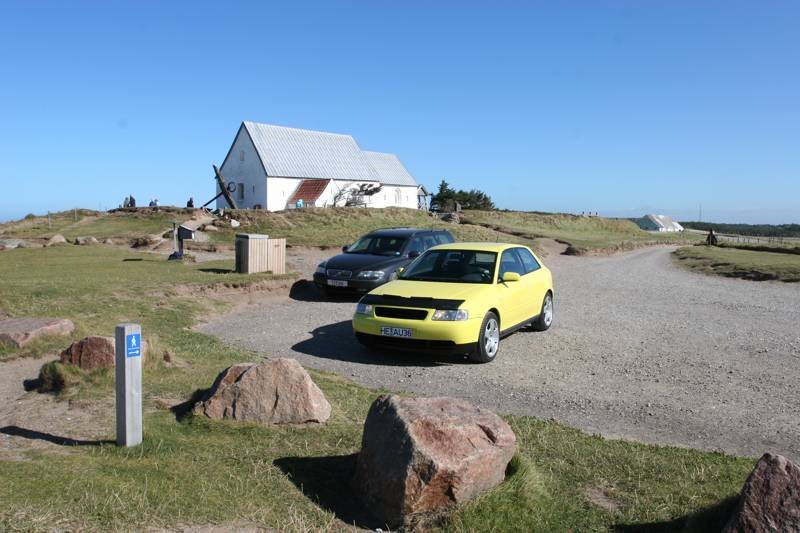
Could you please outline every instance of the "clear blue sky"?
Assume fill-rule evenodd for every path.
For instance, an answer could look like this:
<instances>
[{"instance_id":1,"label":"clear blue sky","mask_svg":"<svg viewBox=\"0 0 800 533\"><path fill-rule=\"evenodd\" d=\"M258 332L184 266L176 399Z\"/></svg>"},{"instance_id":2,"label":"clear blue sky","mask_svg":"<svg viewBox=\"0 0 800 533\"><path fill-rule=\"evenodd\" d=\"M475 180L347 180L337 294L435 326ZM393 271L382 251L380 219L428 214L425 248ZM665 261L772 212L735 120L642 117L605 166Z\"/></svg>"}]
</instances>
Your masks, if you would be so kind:
<instances>
[{"instance_id":1,"label":"clear blue sky","mask_svg":"<svg viewBox=\"0 0 800 533\"><path fill-rule=\"evenodd\" d=\"M617 217L662 212L696 220L701 203L705 220L779 223L800 221L800 5L797 1L650 1L484 2L344 1L268 3L135 1L127 2L6 2L0 12L0 220L76 206L108 209L132 192L140 203L156 196L164 203L182 204L190 195L202 202L213 196L212 163L221 163L241 121L248 120L352 134L364 149L395 152L420 182L433 188L443 177L457 188L486 190L500 208L576 212L590 210Z\"/></svg>"}]
</instances>

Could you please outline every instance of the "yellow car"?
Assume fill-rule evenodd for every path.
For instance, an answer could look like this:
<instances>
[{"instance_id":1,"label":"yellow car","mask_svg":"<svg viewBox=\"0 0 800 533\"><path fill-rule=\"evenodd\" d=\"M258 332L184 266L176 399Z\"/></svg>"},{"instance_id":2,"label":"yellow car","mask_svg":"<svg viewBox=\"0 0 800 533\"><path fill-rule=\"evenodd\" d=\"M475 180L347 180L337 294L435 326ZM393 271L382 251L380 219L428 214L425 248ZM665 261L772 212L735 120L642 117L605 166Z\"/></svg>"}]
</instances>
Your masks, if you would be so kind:
<instances>
[{"instance_id":1,"label":"yellow car","mask_svg":"<svg viewBox=\"0 0 800 533\"><path fill-rule=\"evenodd\" d=\"M528 247L512 244L482 243L455 243L432 247L416 259L392 281L373 290L360 300L353 318L353 327L357 339L369 349L381 346L466 353L476 362L491 362L498 354L500 338L529 324L537 331L547 330L553 322L553 286L551 273Z\"/></svg>"}]
</instances>

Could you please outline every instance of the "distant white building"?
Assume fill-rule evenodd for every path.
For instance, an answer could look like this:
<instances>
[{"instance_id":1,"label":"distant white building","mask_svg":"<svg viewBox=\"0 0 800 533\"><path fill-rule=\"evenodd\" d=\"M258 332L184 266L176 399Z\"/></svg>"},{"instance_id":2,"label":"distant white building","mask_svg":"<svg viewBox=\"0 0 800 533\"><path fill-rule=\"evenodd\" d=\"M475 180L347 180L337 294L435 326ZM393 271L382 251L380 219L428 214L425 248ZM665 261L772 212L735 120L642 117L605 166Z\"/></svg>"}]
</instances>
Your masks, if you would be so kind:
<instances>
[{"instance_id":1,"label":"distant white building","mask_svg":"<svg viewBox=\"0 0 800 533\"><path fill-rule=\"evenodd\" d=\"M673 220L670 216L650 214L635 220L635 221L640 228L647 231L672 232L677 232L684 231L684 228L677 222Z\"/></svg>"},{"instance_id":2,"label":"distant white building","mask_svg":"<svg viewBox=\"0 0 800 533\"><path fill-rule=\"evenodd\" d=\"M366 207L397 207L418 208L418 184L394 154L361 150L353 136L277 126L246 121L242 123L220 169L227 182L235 184L234 197L238 207L264 209L275 211L294 208L302 201L302 205L322 207L348 205L360 205ZM217 201L217 207L227 207L226 201L221 196Z\"/></svg>"}]
</instances>

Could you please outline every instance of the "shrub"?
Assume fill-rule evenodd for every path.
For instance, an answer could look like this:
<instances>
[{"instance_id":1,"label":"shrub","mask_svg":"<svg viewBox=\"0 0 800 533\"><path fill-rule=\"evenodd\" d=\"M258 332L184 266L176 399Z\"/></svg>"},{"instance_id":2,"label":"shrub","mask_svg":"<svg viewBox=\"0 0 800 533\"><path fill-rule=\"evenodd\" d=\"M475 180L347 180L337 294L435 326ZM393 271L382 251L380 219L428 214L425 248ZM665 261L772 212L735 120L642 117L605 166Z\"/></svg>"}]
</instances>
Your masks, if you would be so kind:
<instances>
[{"instance_id":1,"label":"shrub","mask_svg":"<svg viewBox=\"0 0 800 533\"><path fill-rule=\"evenodd\" d=\"M60 393L71 387L78 385L83 379L84 373L81 369L73 365L65 365L57 361L53 361L45 364L41 367L39 375L39 392L51 392Z\"/></svg>"}]
</instances>

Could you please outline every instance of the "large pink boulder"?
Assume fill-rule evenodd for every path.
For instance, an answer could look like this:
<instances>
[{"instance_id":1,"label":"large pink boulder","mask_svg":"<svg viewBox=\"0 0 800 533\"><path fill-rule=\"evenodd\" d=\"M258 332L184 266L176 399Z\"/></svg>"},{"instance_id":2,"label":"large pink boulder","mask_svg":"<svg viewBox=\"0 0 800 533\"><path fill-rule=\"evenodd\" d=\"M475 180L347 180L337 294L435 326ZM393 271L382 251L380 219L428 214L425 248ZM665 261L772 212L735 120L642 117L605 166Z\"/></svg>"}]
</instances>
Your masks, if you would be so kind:
<instances>
[{"instance_id":1,"label":"large pink boulder","mask_svg":"<svg viewBox=\"0 0 800 533\"><path fill-rule=\"evenodd\" d=\"M504 480L506 468L516 449L515 435L507 423L495 414L456 398L404 398L396 396L381 396L371 406L365 422L361 451L358 456L353 484L361 500L374 515L391 527L400 525L413 514L441 509L465 502L490 489Z\"/></svg>"},{"instance_id":2,"label":"large pink boulder","mask_svg":"<svg viewBox=\"0 0 800 533\"><path fill-rule=\"evenodd\" d=\"M235 365L223 371L216 379L205 399L195 404L193 413L215 419L228 418L265 424L295 424L324 423L330 417L331 407L321 390L317 386L306 371L296 360L280 358L259 363L250 363Z\"/></svg>"},{"instance_id":3,"label":"large pink boulder","mask_svg":"<svg viewBox=\"0 0 800 533\"><path fill-rule=\"evenodd\" d=\"M724 533L751 533L800 532L800 468L784 457L767 453L763 455L746 481L741 494L738 507L723 530Z\"/></svg>"},{"instance_id":4,"label":"large pink boulder","mask_svg":"<svg viewBox=\"0 0 800 533\"><path fill-rule=\"evenodd\" d=\"M8 318L0 321L0 342L8 343L17 347L21 347L26 345L38 338L49 335L69 335L74 329L74 325L69 319L49 318Z\"/></svg>"}]
</instances>

